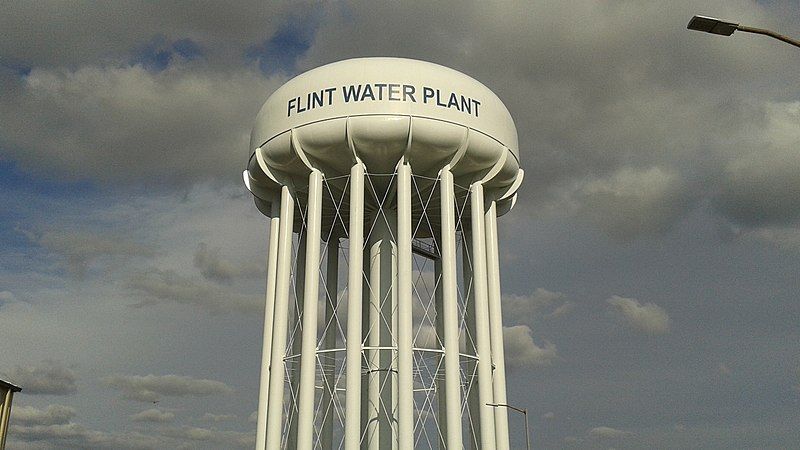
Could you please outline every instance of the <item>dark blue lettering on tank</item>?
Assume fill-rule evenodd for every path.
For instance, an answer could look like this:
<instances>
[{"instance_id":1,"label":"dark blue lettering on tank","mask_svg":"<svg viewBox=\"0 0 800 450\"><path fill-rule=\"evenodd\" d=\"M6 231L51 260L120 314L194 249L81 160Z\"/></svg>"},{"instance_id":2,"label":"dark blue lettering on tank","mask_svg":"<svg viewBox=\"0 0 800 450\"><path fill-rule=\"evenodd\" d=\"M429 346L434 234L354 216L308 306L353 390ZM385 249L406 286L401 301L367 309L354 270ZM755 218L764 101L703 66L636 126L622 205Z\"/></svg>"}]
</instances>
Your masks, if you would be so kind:
<instances>
[{"instance_id":1,"label":"dark blue lettering on tank","mask_svg":"<svg viewBox=\"0 0 800 450\"><path fill-rule=\"evenodd\" d=\"M479 117L480 101L452 90L437 88L430 86L422 86L419 90L416 85L409 84L386 82L388 83L368 83L344 85L340 87L329 87L311 91L290 98L287 103L287 117L335 105L339 101L345 104L368 102L392 102L419 103L433 107L455 110L470 116ZM422 94L418 101L417 94L420 90ZM341 94L337 93L341 88Z\"/></svg>"}]
</instances>

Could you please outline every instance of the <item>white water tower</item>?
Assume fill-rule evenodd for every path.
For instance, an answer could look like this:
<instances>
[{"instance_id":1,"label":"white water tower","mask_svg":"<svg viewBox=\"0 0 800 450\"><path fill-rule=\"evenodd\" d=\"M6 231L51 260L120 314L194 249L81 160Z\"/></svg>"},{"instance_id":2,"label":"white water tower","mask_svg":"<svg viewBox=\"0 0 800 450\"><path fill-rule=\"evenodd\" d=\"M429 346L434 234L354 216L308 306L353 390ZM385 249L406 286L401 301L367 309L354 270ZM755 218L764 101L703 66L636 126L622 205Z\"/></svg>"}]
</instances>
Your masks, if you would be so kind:
<instances>
[{"instance_id":1,"label":"white water tower","mask_svg":"<svg viewBox=\"0 0 800 450\"><path fill-rule=\"evenodd\" d=\"M506 403L496 218L512 208L521 179L516 128L506 107L487 87L460 72L428 62L395 58L362 58L331 63L297 76L271 94L259 113L252 133L245 181L260 211L270 218L262 371L258 411L257 448L339 449L444 448L508 449L507 409L488 405Z\"/></svg>"}]
</instances>

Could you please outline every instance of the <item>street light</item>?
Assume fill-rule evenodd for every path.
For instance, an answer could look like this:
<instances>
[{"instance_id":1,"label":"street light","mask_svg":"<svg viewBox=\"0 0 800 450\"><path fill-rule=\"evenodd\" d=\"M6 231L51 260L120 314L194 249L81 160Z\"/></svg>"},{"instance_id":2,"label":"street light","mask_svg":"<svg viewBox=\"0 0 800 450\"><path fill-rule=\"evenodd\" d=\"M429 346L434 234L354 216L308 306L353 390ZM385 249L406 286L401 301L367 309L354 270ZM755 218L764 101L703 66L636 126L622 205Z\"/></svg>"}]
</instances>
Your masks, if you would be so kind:
<instances>
[{"instance_id":1,"label":"street light","mask_svg":"<svg viewBox=\"0 0 800 450\"><path fill-rule=\"evenodd\" d=\"M529 428L528 419L527 409L521 408L516 407L508 404L492 403L487 403L487 406L496 407L504 407L519 412L523 414L525 419L526 448L528 450L530 450Z\"/></svg>"},{"instance_id":2,"label":"street light","mask_svg":"<svg viewBox=\"0 0 800 450\"><path fill-rule=\"evenodd\" d=\"M687 26L688 29L698 31L727 36L732 35L735 31L739 31L765 35L777 39L800 48L800 41L798 41L770 30L750 27L731 22L709 17L695 15L690 21Z\"/></svg>"}]
</instances>

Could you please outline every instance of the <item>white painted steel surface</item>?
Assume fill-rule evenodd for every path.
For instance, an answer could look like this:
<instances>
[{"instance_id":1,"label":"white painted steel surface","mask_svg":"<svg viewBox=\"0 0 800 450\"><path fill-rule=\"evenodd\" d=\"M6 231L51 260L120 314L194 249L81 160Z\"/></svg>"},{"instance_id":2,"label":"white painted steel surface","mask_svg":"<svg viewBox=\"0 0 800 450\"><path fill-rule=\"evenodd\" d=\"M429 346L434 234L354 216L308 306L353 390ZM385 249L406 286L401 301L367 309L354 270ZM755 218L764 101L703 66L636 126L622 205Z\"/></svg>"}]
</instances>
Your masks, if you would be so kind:
<instances>
[{"instance_id":1,"label":"white painted steel surface","mask_svg":"<svg viewBox=\"0 0 800 450\"><path fill-rule=\"evenodd\" d=\"M361 440L361 413L362 359L362 303L363 261L364 167L358 162L351 168L350 185L349 252L348 285L348 303L346 349L346 387L344 437L344 450L358 450Z\"/></svg>"},{"instance_id":2,"label":"white painted steel surface","mask_svg":"<svg viewBox=\"0 0 800 450\"><path fill-rule=\"evenodd\" d=\"M269 372L272 348L273 323L275 300L275 288L277 271L280 221L280 202L273 200L271 208L269 247L267 261L267 274L263 334L261 372L257 418L256 450L264 450L266 445L266 431L267 409L269 390Z\"/></svg>"},{"instance_id":3,"label":"white painted steel surface","mask_svg":"<svg viewBox=\"0 0 800 450\"><path fill-rule=\"evenodd\" d=\"M262 107L251 135L250 158L244 178L260 212L273 217L270 244L257 439L257 448L400 448L470 448L467 431L479 439L479 448L508 448L507 420L485 403L505 402L502 336L496 218L512 208L521 179L516 129L507 108L487 87L462 73L432 63L396 58L361 58L329 64L296 77L274 92ZM298 240L297 268L292 266L292 242ZM324 264L319 251L323 241L328 245ZM318 321L318 303L325 306L324 320ZM320 293L320 272L325 272L324 293ZM300 319L302 331L289 323ZM460 334L467 345L460 349ZM469 402L466 391L473 384Z\"/></svg>"},{"instance_id":4,"label":"white painted steel surface","mask_svg":"<svg viewBox=\"0 0 800 450\"><path fill-rule=\"evenodd\" d=\"M272 351L270 371L270 379L267 412L266 447L271 450L280 448L283 438L281 429L284 398L285 364L284 360L288 326L288 317L291 262L293 226L294 199L288 187L281 187L280 226L278 241L278 265L276 277L276 293L273 326Z\"/></svg>"},{"instance_id":5,"label":"white painted steel surface","mask_svg":"<svg viewBox=\"0 0 800 450\"><path fill-rule=\"evenodd\" d=\"M317 328L319 289L319 269L322 207L322 174L317 170L313 170L309 176L309 186L306 239L306 252L303 302L302 329L302 339L300 355L300 370L298 404L298 424L297 449L302 450L312 450L314 433L314 397L316 385L316 369Z\"/></svg>"},{"instance_id":6,"label":"white painted steel surface","mask_svg":"<svg viewBox=\"0 0 800 450\"><path fill-rule=\"evenodd\" d=\"M444 378L444 405L458 405L446 408L444 420L444 441L447 448L462 449L461 390L459 359L460 352L459 345L459 328L457 280L455 196L452 175L448 164L441 171L440 179L441 199L440 208L442 217L440 230L441 236L441 289L442 321L445 371Z\"/></svg>"},{"instance_id":7,"label":"white painted steel surface","mask_svg":"<svg viewBox=\"0 0 800 450\"><path fill-rule=\"evenodd\" d=\"M492 361L494 369L493 374L493 404L507 404L502 317L498 238L497 231L496 202L492 199L485 214L485 232L488 297ZM508 413L507 408L494 408L496 441L496 450L508 450L509 446Z\"/></svg>"},{"instance_id":8,"label":"white painted steel surface","mask_svg":"<svg viewBox=\"0 0 800 450\"><path fill-rule=\"evenodd\" d=\"M397 253L397 309L396 313L397 359L397 370L398 388L395 398L398 404L398 449L403 450L412 450L414 438L413 427L414 423L413 364L412 283L412 251L411 242L413 234L412 227L412 188L411 167L402 161L397 170L397 235L396 239Z\"/></svg>"}]
</instances>

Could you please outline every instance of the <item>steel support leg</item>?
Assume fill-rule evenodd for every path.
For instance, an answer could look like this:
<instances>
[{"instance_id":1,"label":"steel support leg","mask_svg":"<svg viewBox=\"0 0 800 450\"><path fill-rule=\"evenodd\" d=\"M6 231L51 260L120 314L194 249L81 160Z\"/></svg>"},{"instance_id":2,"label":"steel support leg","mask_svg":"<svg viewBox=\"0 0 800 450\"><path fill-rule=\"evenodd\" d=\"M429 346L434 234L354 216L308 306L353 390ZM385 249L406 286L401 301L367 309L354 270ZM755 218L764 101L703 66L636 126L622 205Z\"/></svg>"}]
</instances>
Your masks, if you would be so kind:
<instances>
[{"instance_id":1,"label":"steel support leg","mask_svg":"<svg viewBox=\"0 0 800 450\"><path fill-rule=\"evenodd\" d=\"M357 163L351 168L350 187L349 245L347 334L346 341L346 375L344 450L358 450L361 436L361 396L362 360L362 299L363 277L363 239L364 217L364 167L361 163Z\"/></svg>"},{"instance_id":2,"label":"steel support leg","mask_svg":"<svg viewBox=\"0 0 800 450\"><path fill-rule=\"evenodd\" d=\"M441 201L441 267L442 315L445 377L445 389L444 396L447 407L446 416L446 448L458 450L462 449L461 386L459 357L460 353L459 342L459 327L457 285L455 199L453 177L448 165L441 172L440 181ZM437 309L437 318L440 313Z\"/></svg>"},{"instance_id":3,"label":"steel support leg","mask_svg":"<svg viewBox=\"0 0 800 450\"><path fill-rule=\"evenodd\" d=\"M298 404L297 450L312 450L314 439L314 403L316 380L316 357L318 322L319 273L321 226L322 198L322 173L317 170L312 170L309 176L308 210L307 215L305 273L302 324L303 322L302 335Z\"/></svg>"},{"instance_id":4,"label":"steel support leg","mask_svg":"<svg viewBox=\"0 0 800 450\"><path fill-rule=\"evenodd\" d=\"M397 364L397 371L398 387L396 397L398 405L398 449L403 450L412 450L414 442L414 403L413 380L413 365L412 282L412 251L411 244L412 234L411 211L411 166L406 163L401 163L398 168L397 209L397 234L396 238L397 248L397 320L396 335L398 351Z\"/></svg>"},{"instance_id":5,"label":"steel support leg","mask_svg":"<svg viewBox=\"0 0 800 450\"><path fill-rule=\"evenodd\" d=\"M289 290L291 286L291 262L293 229L294 199L288 188L284 186L281 191L281 198L279 242L273 331L271 365L270 373L266 441L266 447L271 450L277 450L281 449L282 433L281 427L282 423L284 383L285 379L285 355L288 326Z\"/></svg>"},{"instance_id":6,"label":"steel support leg","mask_svg":"<svg viewBox=\"0 0 800 450\"><path fill-rule=\"evenodd\" d=\"M280 221L280 199L273 199L271 204L272 214L270 221L269 249L267 259L267 270L266 293L264 319L262 353L259 399L257 414L256 445L256 450L264 450L266 443L267 408L269 392L270 362L271 358L273 333L273 324L279 241Z\"/></svg>"},{"instance_id":7,"label":"steel support leg","mask_svg":"<svg viewBox=\"0 0 800 450\"><path fill-rule=\"evenodd\" d=\"M491 346L489 328L487 283L486 272L486 257L484 225L484 208L483 187L480 182L475 182L470 189L470 202L472 238L474 304L475 314L476 342L478 361L478 391L480 418L480 444L482 450L494 448L495 443L494 416L494 408L487 405L493 402L491 356Z\"/></svg>"},{"instance_id":8,"label":"steel support leg","mask_svg":"<svg viewBox=\"0 0 800 450\"><path fill-rule=\"evenodd\" d=\"M494 364L493 381L493 404L507 404L503 335L500 280L496 206L495 201L491 201L485 214L486 255L488 290L488 296L492 359ZM509 450L508 408L500 408L494 408L496 435L496 449L501 450Z\"/></svg>"},{"instance_id":9,"label":"steel support leg","mask_svg":"<svg viewBox=\"0 0 800 450\"><path fill-rule=\"evenodd\" d=\"M392 449L392 426L395 419L392 407L393 376L392 371L394 343L392 333L392 300L394 284L394 275L392 269L392 255L393 251L392 238L395 234L396 218L392 210L378 211L369 241L370 254L369 281L370 285L369 308L369 327L367 343L370 348L367 352L368 360L368 380L366 445L370 449Z\"/></svg>"},{"instance_id":10,"label":"steel support leg","mask_svg":"<svg viewBox=\"0 0 800 450\"><path fill-rule=\"evenodd\" d=\"M336 349L338 324L336 311L338 306L338 271L339 237L330 237L327 246L326 279L326 303L324 332L322 340L323 348L329 350ZM320 361L324 376L322 385L321 408L323 417L320 438L323 450L330 450L333 445L333 420L335 415L334 400L336 396L336 366L337 356L335 351L329 351L320 355Z\"/></svg>"}]
</instances>

